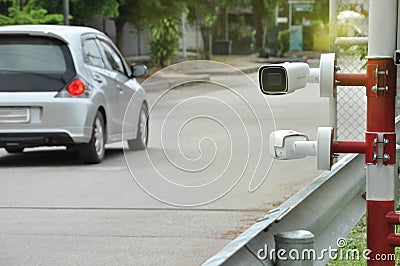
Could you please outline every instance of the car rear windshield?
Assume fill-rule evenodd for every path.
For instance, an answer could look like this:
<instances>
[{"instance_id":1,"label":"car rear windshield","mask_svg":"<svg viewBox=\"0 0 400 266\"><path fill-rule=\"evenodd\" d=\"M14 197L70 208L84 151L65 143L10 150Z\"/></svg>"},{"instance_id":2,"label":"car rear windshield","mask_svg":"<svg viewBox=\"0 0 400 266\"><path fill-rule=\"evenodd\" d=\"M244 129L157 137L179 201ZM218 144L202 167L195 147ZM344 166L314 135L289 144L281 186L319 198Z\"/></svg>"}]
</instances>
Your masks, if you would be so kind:
<instances>
[{"instance_id":1,"label":"car rear windshield","mask_svg":"<svg viewBox=\"0 0 400 266\"><path fill-rule=\"evenodd\" d=\"M42 91L60 91L75 75L75 71L70 52L66 44L54 38L23 35L15 35L13 36L0 34L0 92L19 92Z\"/></svg>"}]
</instances>

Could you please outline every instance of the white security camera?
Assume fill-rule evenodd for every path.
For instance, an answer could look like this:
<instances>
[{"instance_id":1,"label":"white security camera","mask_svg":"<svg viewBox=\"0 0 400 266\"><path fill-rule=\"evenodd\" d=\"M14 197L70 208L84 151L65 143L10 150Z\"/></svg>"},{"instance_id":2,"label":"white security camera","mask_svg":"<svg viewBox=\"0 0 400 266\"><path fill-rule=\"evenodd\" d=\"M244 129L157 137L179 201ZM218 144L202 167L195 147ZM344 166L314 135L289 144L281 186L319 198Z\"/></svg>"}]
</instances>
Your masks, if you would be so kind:
<instances>
[{"instance_id":1,"label":"white security camera","mask_svg":"<svg viewBox=\"0 0 400 266\"><path fill-rule=\"evenodd\" d=\"M267 65L260 67L258 74L259 74L259 81L262 93L271 95L290 93L306 87L307 83L319 83L320 87L320 97L333 97L334 93L335 56L335 53L321 54L320 64L320 68L309 68L308 64L299 62ZM400 54L399 52L397 61L400 63Z\"/></svg>"},{"instance_id":2,"label":"white security camera","mask_svg":"<svg viewBox=\"0 0 400 266\"><path fill-rule=\"evenodd\" d=\"M306 87L307 83L307 79L310 73L309 65L305 63L297 62L295 63L288 63L267 65L260 67L259 72L259 80L262 92L265 94L283 94L290 93L298 89Z\"/></svg>"},{"instance_id":3,"label":"white security camera","mask_svg":"<svg viewBox=\"0 0 400 266\"><path fill-rule=\"evenodd\" d=\"M272 132L269 137L269 141L270 153L275 159L286 160L305 158L307 156L317 156L317 170L331 170L332 158L331 148L333 132L332 127L319 127L317 135L317 141L310 141L308 136L299 132L291 130L280 130Z\"/></svg>"},{"instance_id":4,"label":"white security camera","mask_svg":"<svg viewBox=\"0 0 400 266\"><path fill-rule=\"evenodd\" d=\"M299 148L299 146L303 146L303 143L309 143L309 137L302 133L296 131L290 130L279 130L271 133L269 137L269 142L270 152L273 157L277 159L286 160L297 159L306 157L307 154L300 152L296 152L296 148Z\"/></svg>"}]
</instances>

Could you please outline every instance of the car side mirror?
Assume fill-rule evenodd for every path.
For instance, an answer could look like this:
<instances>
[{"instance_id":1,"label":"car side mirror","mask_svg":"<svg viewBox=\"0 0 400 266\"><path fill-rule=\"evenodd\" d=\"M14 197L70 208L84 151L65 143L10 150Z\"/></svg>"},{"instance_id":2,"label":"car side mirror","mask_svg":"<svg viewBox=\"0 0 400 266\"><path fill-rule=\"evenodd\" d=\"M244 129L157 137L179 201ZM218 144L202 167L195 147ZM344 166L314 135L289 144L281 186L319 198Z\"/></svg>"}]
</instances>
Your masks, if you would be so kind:
<instances>
[{"instance_id":1,"label":"car side mirror","mask_svg":"<svg viewBox=\"0 0 400 266\"><path fill-rule=\"evenodd\" d=\"M133 78L137 78L145 76L148 72L148 70L146 66L142 64L134 64L131 66L132 76Z\"/></svg>"}]
</instances>

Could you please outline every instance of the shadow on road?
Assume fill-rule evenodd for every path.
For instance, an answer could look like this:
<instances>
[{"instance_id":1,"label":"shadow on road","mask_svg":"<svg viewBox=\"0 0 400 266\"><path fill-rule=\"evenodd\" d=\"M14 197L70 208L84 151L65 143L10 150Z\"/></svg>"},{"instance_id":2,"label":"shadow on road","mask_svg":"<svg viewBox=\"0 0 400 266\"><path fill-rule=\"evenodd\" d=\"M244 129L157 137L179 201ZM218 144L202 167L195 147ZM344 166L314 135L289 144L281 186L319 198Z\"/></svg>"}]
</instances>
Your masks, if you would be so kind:
<instances>
[{"instance_id":1,"label":"shadow on road","mask_svg":"<svg viewBox=\"0 0 400 266\"><path fill-rule=\"evenodd\" d=\"M0 167L43 167L50 166L54 167L61 166L78 166L80 165L85 166L89 165L81 161L78 152L74 151L68 151L64 149L53 149L49 150L29 150L25 152L16 154L8 154L0 155ZM107 148L105 158L101 164L106 164L111 161L120 159L123 160L123 148Z\"/></svg>"}]
</instances>

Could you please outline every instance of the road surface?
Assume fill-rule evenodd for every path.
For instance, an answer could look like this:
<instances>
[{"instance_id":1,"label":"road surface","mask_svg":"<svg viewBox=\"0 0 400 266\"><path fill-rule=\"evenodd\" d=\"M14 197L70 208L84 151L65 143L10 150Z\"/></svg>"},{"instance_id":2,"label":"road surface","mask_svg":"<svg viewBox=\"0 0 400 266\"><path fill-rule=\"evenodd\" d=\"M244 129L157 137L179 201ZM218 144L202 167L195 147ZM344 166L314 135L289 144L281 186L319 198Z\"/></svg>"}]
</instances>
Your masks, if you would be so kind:
<instances>
[{"instance_id":1,"label":"road surface","mask_svg":"<svg viewBox=\"0 0 400 266\"><path fill-rule=\"evenodd\" d=\"M259 138L255 142L252 137L259 128L250 114L240 114L242 101L238 100L237 94L222 86L209 83L194 83L170 92L160 100L160 92L154 91L148 93L151 105L157 103L151 114L150 123L150 139L148 151L127 152L125 159L122 142L108 146L105 160L99 165L85 165L80 162L77 154L63 149L31 149L24 153L10 155L0 148L0 265L199 265L219 250L273 207L278 205L303 187L318 175L315 158L308 158L295 161L274 161L266 179L255 192L249 193L249 183L257 163L252 150L243 149L247 146L259 146ZM308 88L286 96L266 97L269 101L278 129L294 129L308 134L314 140L318 126L328 126L327 100L318 98L318 87L311 84ZM220 191L193 192L193 199L188 191L172 190L163 195L163 189L169 189L157 175L157 171L173 183L188 187L209 184L220 173L229 172L233 177L221 185L222 189L231 188L229 182L239 179L237 185L221 198L214 200ZM255 90L255 85L249 85L247 80L240 75L212 76L212 82L227 84L243 95L251 94L248 90ZM223 119L228 106L238 107L240 119L233 113L227 115L222 123L204 116L209 111L220 113L217 117ZM180 138L176 139L177 127L196 113L204 115L182 128ZM207 175L195 171L211 162L212 166L205 168ZM187 110L178 104L195 99ZM256 101L254 109L260 110L269 106ZM182 169L187 166L193 171L194 178ZM256 75L251 73L250 78L256 81ZM242 168L251 156L246 169ZM144 192L142 185L150 191ZM223 99L224 106L217 99ZM173 110L173 116L167 116ZM228 161L229 169L225 170Z\"/></svg>"}]
</instances>

